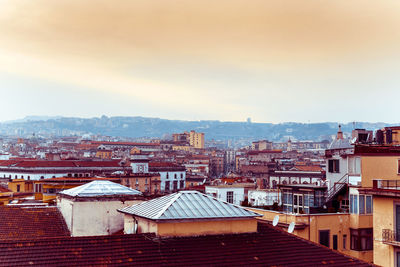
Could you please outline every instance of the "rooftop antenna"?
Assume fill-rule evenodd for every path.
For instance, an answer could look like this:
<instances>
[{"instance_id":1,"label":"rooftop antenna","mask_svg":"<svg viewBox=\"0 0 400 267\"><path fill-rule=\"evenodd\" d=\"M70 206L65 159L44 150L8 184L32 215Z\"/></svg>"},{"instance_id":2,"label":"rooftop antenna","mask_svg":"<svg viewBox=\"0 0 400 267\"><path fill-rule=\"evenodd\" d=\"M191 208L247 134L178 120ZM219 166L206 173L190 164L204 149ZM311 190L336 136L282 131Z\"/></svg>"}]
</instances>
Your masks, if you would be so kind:
<instances>
[{"instance_id":1,"label":"rooftop antenna","mask_svg":"<svg viewBox=\"0 0 400 267\"><path fill-rule=\"evenodd\" d=\"M276 215L273 220L272 225L275 226L278 224L279 220L279 215Z\"/></svg>"},{"instance_id":2,"label":"rooftop antenna","mask_svg":"<svg viewBox=\"0 0 400 267\"><path fill-rule=\"evenodd\" d=\"M288 228L288 233L292 233L294 231L295 223L296 222L291 222Z\"/></svg>"}]
</instances>

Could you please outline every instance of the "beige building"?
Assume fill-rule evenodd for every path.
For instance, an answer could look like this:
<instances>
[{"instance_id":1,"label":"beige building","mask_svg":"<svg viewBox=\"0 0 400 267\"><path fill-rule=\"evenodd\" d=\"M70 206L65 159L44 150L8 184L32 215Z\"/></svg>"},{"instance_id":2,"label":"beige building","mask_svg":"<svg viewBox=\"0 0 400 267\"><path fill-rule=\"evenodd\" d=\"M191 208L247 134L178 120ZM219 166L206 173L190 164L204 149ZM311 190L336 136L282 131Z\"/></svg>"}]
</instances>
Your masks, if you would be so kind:
<instances>
[{"instance_id":1,"label":"beige building","mask_svg":"<svg viewBox=\"0 0 400 267\"><path fill-rule=\"evenodd\" d=\"M205 144L204 137L204 133L198 133L192 130L189 134L189 142L190 146L197 148L203 149Z\"/></svg>"}]
</instances>

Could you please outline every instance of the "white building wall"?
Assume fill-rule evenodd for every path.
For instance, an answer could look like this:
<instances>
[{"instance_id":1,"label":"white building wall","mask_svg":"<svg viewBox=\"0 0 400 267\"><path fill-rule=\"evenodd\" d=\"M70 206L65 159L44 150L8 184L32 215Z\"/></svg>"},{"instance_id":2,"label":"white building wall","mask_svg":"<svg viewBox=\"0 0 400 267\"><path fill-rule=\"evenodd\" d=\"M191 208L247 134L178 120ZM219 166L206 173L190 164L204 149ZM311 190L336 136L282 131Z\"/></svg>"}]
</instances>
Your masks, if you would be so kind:
<instances>
[{"instance_id":1,"label":"white building wall","mask_svg":"<svg viewBox=\"0 0 400 267\"><path fill-rule=\"evenodd\" d=\"M124 228L124 215L116 210L118 209L141 202L137 200L125 201L124 203L118 200L112 201L74 201L66 198L60 197L58 201L57 205L64 218L72 236L82 236L105 235L109 235L121 230Z\"/></svg>"},{"instance_id":2,"label":"white building wall","mask_svg":"<svg viewBox=\"0 0 400 267\"><path fill-rule=\"evenodd\" d=\"M328 158L326 161L326 178L328 182L328 190L333 187L333 185L337 182L344 176L349 173L348 166L348 158L346 157L342 157L339 155L333 155L332 158ZM339 160L339 172L337 173L333 172L329 172L329 160L331 160L334 159Z\"/></svg>"},{"instance_id":3,"label":"white building wall","mask_svg":"<svg viewBox=\"0 0 400 267\"><path fill-rule=\"evenodd\" d=\"M278 205L281 205L281 199L282 199L278 190L269 191L259 190L249 190L248 193L248 199L249 203L253 206L270 206L274 204L274 203L278 203Z\"/></svg>"},{"instance_id":4,"label":"white building wall","mask_svg":"<svg viewBox=\"0 0 400 267\"><path fill-rule=\"evenodd\" d=\"M185 186L186 180L186 172L184 171L163 171L158 173L160 173L160 181L161 179L160 189L162 192L165 191L165 185L166 181L169 181L170 183L170 190L173 190L184 189L184 186L182 189L180 186L180 181L183 181L183 185ZM177 187L179 188L173 188L174 181L177 181ZM167 177L168 174L168 179ZM182 174L182 178L181 176Z\"/></svg>"},{"instance_id":5,"label":"white building wall","mask_svg":"<svg viewBox=\"0 0 400 267\"><path fill-rule=\"evenodd\" d=\"M33 180L37 180L50 178L57 177L66 177L68 173L30 173L12 172L8 172L0 171L0 178L18 179Z\"/></svg>"},{"instance_id":6,"label":"white building wall","mask_svg":"<svg viewBox=\"0 0 400 267\"><path fill-rule=\"evenodd\" d=\"M234 187L218 187L206 186L205 189L205 193L209 195L213 196L220 200L228 202L227 201L227 192L232 191L233 193L233 204L237 205L241 205L241 202L243 202L245 198L244 190L243 186L242 188Z\"/></svg>"}]
</instances>

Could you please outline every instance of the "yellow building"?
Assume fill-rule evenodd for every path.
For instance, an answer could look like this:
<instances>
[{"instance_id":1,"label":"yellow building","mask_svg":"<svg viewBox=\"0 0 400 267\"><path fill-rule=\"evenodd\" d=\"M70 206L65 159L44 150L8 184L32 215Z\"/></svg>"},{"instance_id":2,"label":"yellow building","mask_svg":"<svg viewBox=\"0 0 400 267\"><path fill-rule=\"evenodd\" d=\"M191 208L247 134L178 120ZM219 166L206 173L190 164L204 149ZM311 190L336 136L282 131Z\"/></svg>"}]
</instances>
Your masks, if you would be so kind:
<instances>
[{"instance_id":1,"label":"yellow building","mask_svg":"<svg viewBox=\"0 0 400 267\"><path fill-rule=\"evenodd\" d=\"M291 214L269 210L265 210L252 208L248 208L248 209L264 216L258 219L272 223L275 217L278 216L279 220L277 227L287 231L290 224L294 222L294 227L293 234L310 241L323 245L347 255L358 258L367 262L373 262L372 244L372 231L371 233L371 249L364 250L360 248L357 240L355 240L356 236L356 232L354 229L370 228L372 230L372 215L358 216L356 214L342 213L301 214Z\"/></svg>"},{"instance_id":2,"label":"yellow building","mask_svg":"<svg viewBox=\"0 0 400 267\"><path fill-rule=\"evenodd\" d=\"M204 141L204 133L198 133L192 130L189 134L189 142L190 146L197 148L203 149L204 147L205 142Z\"/></svg>"},{"instance_id":3,"label":"yellow building","mask_svg":"<svg viewBox=\"0 0 400 267\"><path fill-rule=\"evenodd\" d=\"M16 193L22 192L23 193L29 193L33 192L33 181L29 180L19 179L13 179L8 182L8 189Z\"/></svg>"},{"instance_id":4,"label":"yellow building","mask_svg":"<svg viewBox=\"0 0 400 267\"><path fill-rule=\"evenodd\" d=\"M359 189L359 191L373 196L373 254L374 252L373 263L381 266L395 267L400 266L400 184L400 179L394 180L374 180L372 188Z\"/></svg>"}]
</instances>

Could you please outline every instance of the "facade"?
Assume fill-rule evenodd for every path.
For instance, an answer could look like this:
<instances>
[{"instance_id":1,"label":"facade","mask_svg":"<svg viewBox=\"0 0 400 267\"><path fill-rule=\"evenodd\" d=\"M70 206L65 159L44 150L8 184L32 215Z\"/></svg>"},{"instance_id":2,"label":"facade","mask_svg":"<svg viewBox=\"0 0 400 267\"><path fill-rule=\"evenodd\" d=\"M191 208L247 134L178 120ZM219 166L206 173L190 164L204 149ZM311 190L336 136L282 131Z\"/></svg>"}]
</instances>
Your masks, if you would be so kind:
<instances>
[{"instance_id":1,"label":"facade","mask_svg":"<svg viewBox=\"0 0 400 267\"><path fill-rule=\"evenodd\" d=\"M218 199L232 204L239 205L244 201L246 196L245 191L245 187L242 185L221 185L217 186L206 186L205 189L205 193Z\"/></svg>"},{"instance_id":2,"label":"facade","mask_svg":"<svg viewBox=\"0 0 400 267\"><path fill-rule=\"evenodd\" d=\"M133 173L131 174L120 176L121 184L128 187L139 191L146 195L155 195L160 193L161 178L159 173Z\"/></svg>"},{"instance_id":3,"label":"facade","mask_svg":"<svg viewBox=\"0 0 400 267\"><path fill-rule=\"evenodd\" d=\"M173 163L167 162L149 162L149 172L158 173L160 174L160 192L171 192L183 189L185 188L186 175L186 171L185 167Z\"/></svg>"},{"instance_id":4,"label":"facade","mask_svg":"<svg viewBox=\"0 0 400 267\"><path fill-rule=\"evenodd\" d=\"M372 234L370 225L372 224L372 216L366 216L360 220L348 213L326 213L304 214L290 214L285 212L281 212L269 210L264 210L253 208L249 209L264 216L259 219L272 223L275 217L279 219L276 227L286 231L291 223L294 223L294 229L293 234L302 238L327 247L334 251L338 251L346 255L360 259L364 261L372 263L374 260L371 246L372 242ZM381 265L385 267L390 265Z\"/></svg>"},{"instance_id":5,"label":"facade","mask_svg":"<svg viewBox=\"0 0 400 267\"><path fill-rule=\"evenodd\" d=\"M189 142L190 146L194 147L195 148L204 149L205 142L204 137L204 133L199 133L192 130L189 134Z\"/></svg>"}]
</instances>

